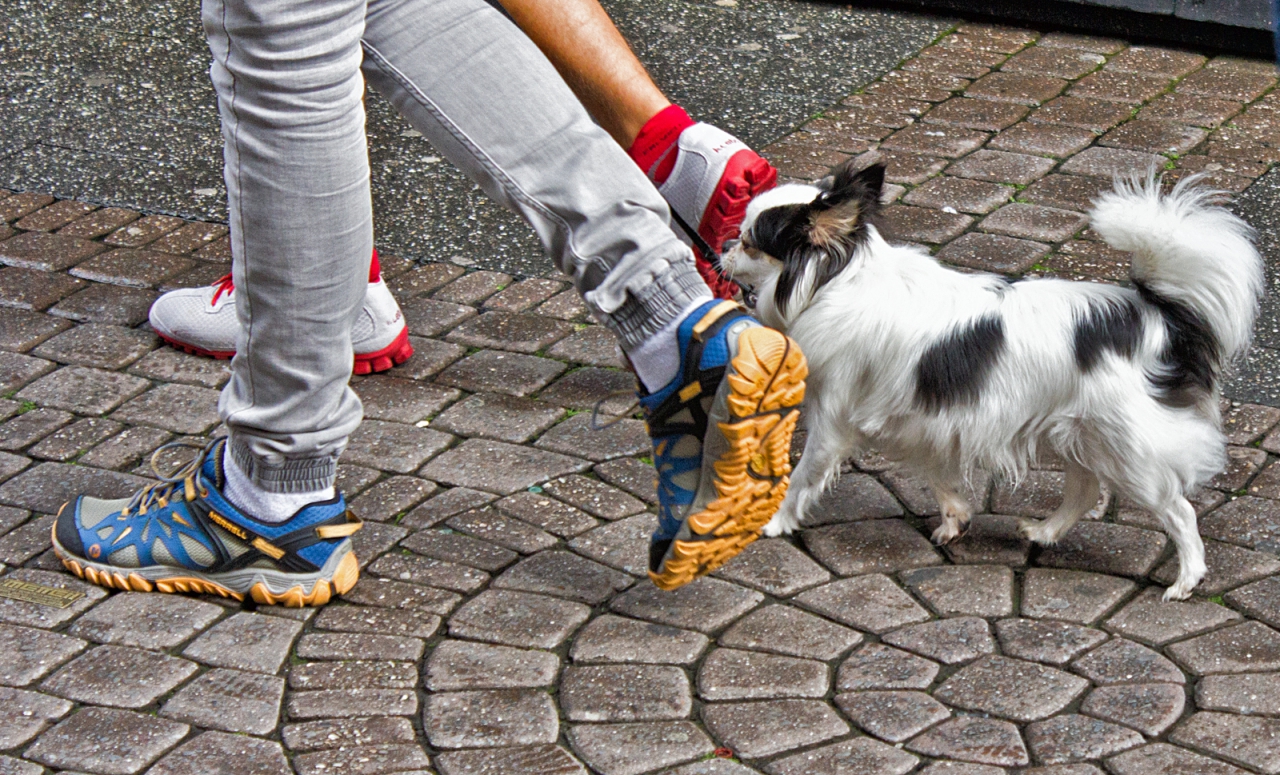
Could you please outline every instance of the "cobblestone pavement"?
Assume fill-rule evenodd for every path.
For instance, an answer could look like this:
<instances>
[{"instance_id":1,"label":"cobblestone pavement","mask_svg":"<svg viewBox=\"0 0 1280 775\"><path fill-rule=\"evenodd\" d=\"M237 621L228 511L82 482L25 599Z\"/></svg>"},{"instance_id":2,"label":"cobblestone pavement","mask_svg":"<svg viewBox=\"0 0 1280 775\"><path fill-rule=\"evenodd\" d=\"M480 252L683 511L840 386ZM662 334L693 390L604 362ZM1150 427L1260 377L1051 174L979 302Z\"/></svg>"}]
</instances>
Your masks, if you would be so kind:
<instances>
[{"instance_id":1,"label":"cobblestone pavement","mask_svg":"<svg viewBox=\"0 0 1280 775\"><path fill-rule=\"evenodd\" d=\"M50 515L77 491L119 496L144 481L143 457L168 439L217 433L215 402L226 366L159 347L143 320L157 290L210 281L227 269L225 228L18 192L0 200L0 443L0 595L29 583L84 593L63 608L0 598L0 772L189 775L469 774L874 775L1115 775L1280 773L1280 506L1280 409L1254 403L1228 406L1231 467L1196 495L1210 572L1191 602L1160 603L1160 586L1174 578L1173 550L1151 516L1118 502L1103 519L1081 524L1054 550L1035 550L1015 537L1015 516L1044 516L1058 500L1062 474L1047 460L1017 489L983 481L975 497L986 512L963 541L940 552L926 541L937 507L925 490L872 456L856 461L795 540L761 540L714 576L665 594L642 578L654 496L643 427L635 419L592 433L585 412L599 397L629 385L610 340L561 281L384 258L384 269L407 314L418 355L390 373L356 381L368 415L344 459L341 484L368 525L355 537L365 574L347 598L318 611L257 608L212 598L105 592L63 573L49 551ZM1113 172L1160 163L1176 174L1206 169L1217 184L1239 192L1280 158L1280 108L1270 67L1093 39L967 26L767 151L788 176L808 178L879 143L899 187L884 220L891 237L937 246L941 258L966 268L1122 280L1126 260L1092 239L1079 212Z\"/></svg>"}]
</instances>

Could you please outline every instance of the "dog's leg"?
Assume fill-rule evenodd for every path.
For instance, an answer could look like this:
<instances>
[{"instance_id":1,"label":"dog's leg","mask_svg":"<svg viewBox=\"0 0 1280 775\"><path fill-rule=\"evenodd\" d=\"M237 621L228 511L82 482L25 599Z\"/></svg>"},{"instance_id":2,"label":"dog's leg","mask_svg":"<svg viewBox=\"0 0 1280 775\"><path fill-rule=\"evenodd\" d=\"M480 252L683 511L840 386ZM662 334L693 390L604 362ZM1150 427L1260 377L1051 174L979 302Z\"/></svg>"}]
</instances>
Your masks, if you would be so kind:
<instances>
[{"instance_id":1,"label":"dog's leg","mask_svg":"<svg viewBox=\"0 0 1280 775\"><path fill-rule=\"evenodd\" d=\"M933 533L931 539L935 545L941 546L957 540L967 533L971 525L972 507L960 493L961 487L958 482L945 482L931 481L930 485L940 508L942 523Z\"/></svg>"},{"instance_id":2,"label":"dog's leg","mask_svg":"<svg viewBox=\"0 0 1280 775\"><path fill-rule=\"evenodd\" d=\"M1176 546L1179 560L1179 574L1174 584L1167 589L1164 595L1164 600L1183 600L1189 597L1192 591L1204 577L1206 571L1204 547L1197 528L1197 519L1194 508L1185 498L1179 495L1163 509L1153 509Z\"/></svg>"},{"instance_id":3,"label":"dog's leg","mask_svg":"<svg viewBox=\"0 0 1280 775\"><path fill-rule=\"evenodd\" d=\"M792 474L787 495L776 513L763 529L763 535L771 537L791 533L799 527L809 508L819 500L825 488L837 475L842 461L850 456L861 443L860 436L841 424L819 419L816 411L809 425L807 440L800 460Z\"/></svg>"},{"instance_id":4,"label":"dog's leg","mask_svg":"<svg viewBox=\"0 0 1280 775\"><path fill-rule=\"evenodd\" d=\"M1020 520L1019 533L1029 540L1042 545L1052 545L1058 542L1085 514L1098 505L1101 492L1100 483L1094 474L1078 464L1068 461L1065 472L1064 497L1061 505L1048 519L1041 521L1026 519Z\"/></svg>"}]
</instances>

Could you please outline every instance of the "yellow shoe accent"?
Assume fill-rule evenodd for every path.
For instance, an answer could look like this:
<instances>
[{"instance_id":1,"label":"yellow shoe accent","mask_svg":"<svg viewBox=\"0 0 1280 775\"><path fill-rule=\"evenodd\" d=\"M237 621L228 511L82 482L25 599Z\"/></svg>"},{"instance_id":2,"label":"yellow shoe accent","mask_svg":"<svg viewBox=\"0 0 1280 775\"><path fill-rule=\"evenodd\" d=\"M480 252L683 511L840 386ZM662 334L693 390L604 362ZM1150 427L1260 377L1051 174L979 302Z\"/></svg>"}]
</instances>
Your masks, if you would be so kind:
<instances>
[{"instance_id":1,"label":"yellow shoe accent","mask_svg":"<svg viewBox=\"0 0 1280 775\"><path fill-rule=\"evenodd\" d=\"M727 399L732 420L718 426L730 446L713 465L717 498L686 520L696 540L676 540L660 572L648 574L655 585L664 590L674 589L715 570L755 541L784 499L789 484L791 438L800 415L797 407L804 399L807 363L798 346L782 333L765 327L753 327L740 334L737 353L726 378L731 389Z\"/></svg>"}]
</instances>

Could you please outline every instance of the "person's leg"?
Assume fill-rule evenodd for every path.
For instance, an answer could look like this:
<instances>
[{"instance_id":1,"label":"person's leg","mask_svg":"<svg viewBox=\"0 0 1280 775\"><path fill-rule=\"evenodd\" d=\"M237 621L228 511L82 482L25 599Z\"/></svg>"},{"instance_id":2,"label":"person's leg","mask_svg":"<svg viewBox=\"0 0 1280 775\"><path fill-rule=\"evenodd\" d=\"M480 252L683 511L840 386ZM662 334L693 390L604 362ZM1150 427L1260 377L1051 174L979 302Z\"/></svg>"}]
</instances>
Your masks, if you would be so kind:
<instances>
[{"instance_id":1,"label":"person's leg","mask_svg":"<svg viewBox=\"0 0 1280 775\"><path fill-rule=\"evenodd\" d=\"M642 403L654 438L662 517L651 548L651 574L656 584L670 589L716 568L757 537L785 493L789 468L789 440L803 393L804 357L784 335L759 326L730 302L714 302L694 269L691 253L668 229L666 203L608 135L592 121L539 50L506 19L482 0L371 0L366 25L366 78L445 156L479 182L487 193L522 214L534 227L552 258L571 276L593 313L616 334L643 382Z\"/></svg>"},{"instance_id":2,"label":"person's leg","mask_svg":"<svg viewBox=\"0 0 1280 775\"><path fill-rule=\"evenodd\" d=\"M348 537L358 526L333 488L337 458L361 418L361 402L347 384L352 368L351 332L365 294L372 246L372 220L364 126L361 34L364 28L365 0L205 0L202 15L213 56L211 73L220 102L239 329L231 380L223 392L218 410L229 430L229 440L212 442L168 484L145 489L130 499L109 502L83 496L58 516L55 547L71 570L100 583L133 589L194 590L295 605L321 603L353 586L359 571Z\"/></svg>"}]
</instances>

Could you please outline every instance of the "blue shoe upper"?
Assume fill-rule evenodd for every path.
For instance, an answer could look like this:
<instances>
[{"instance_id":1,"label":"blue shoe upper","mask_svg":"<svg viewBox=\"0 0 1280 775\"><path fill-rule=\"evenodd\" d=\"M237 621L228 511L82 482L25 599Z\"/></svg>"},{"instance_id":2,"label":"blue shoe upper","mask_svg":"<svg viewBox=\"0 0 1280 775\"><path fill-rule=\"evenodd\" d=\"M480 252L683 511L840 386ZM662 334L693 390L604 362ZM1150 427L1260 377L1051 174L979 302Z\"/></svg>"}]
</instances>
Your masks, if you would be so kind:
<instances>
[{"instance_id":1,"label":"blue shoe upper","mask_svg":"<svg viewBox=\"0 0 1280 775\"><path fill-rule=\"evenodd\" d=\"M238 569L268 558L279 570L311 573L321 568L346 537L325 538L317 528L349 524L345 501L340 493L331 500L310 504L282 523L264 523L244 513L221 494L221 459L226 440L218 440L203 447L195 459L158 483L144 487L127 500L107 501L81 496L57 518L56 535L62 548L83 559L124 568L164 565L214 573Z\"/></svg>"},{"instance_id":2,"label":"blue shoe upper","mask_svg":"<svg viewBox=\"0 0 1280 775\"><path fill-rule=\"evenodd\" d=\"M660 390L639 398L653 442L659 504L659 525L652 538L651 554L661 554L678 533L696 496L699 475L702 465L702 442L708 431L707 412L729 364L728 323L747 316L742 310L735 310L723 315L699 338L695 340L694 329L723 300L713 299L693 310L677 328L677 337L681 358L680 373ZM651 556L651 566L661 559Z\"/></svg>"}]
</instances>

